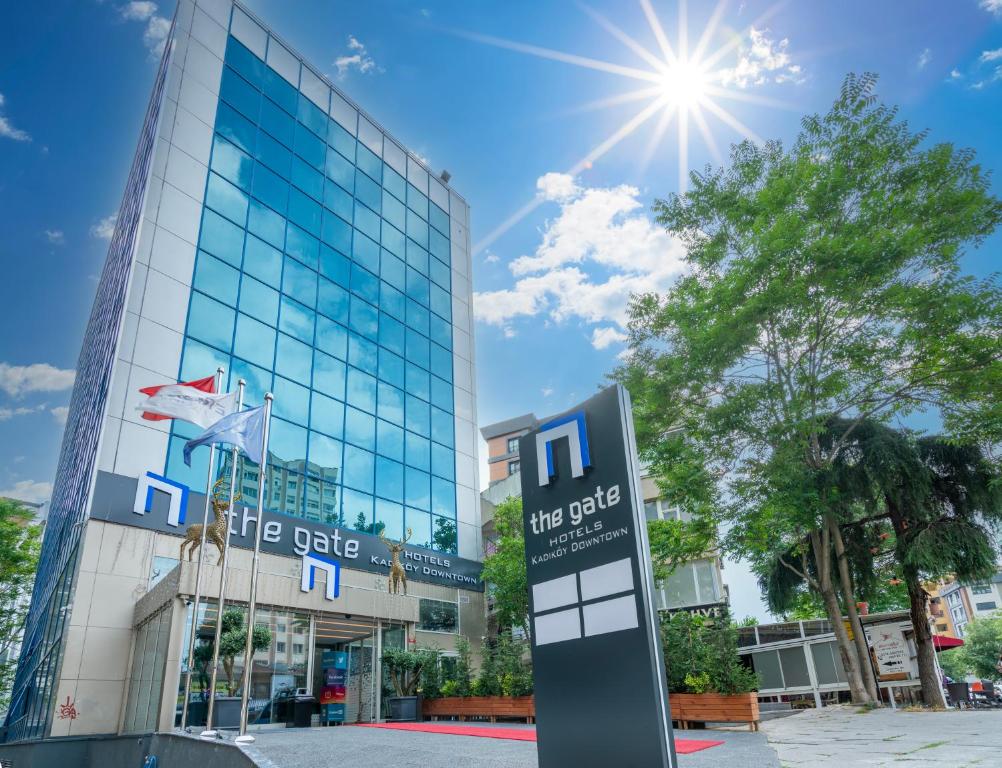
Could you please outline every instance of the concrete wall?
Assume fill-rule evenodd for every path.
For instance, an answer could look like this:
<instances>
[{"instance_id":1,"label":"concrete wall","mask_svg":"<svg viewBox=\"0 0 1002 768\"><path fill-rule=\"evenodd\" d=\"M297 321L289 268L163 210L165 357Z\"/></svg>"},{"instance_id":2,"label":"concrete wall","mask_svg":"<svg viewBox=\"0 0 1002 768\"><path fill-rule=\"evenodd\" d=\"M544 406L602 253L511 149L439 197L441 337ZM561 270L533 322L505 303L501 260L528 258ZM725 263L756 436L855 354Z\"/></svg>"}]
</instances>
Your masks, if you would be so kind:
<instances>
[{"instance_id":1,"label":"concrete wall","mask_svg":"<svg viewBox=\"0 0 1002 768\"><path fill-rule=\"evenodd\" d=\"M101 737L75 738L0 746L0 759L16 768L51 768L55 766L78 768L111 768L141 766L148 755L157 756L158 768L186 768L193 765L211 765L215 768L253 768L256 764L237 747L231 744L218 742L204 742L197 739L166 734L157 734L135 737Z\"/></svg>"},{"instance_id":2,"label":"concrete wall","mask_svg":"<svg viewBox=\"0 0 1002 768\"><path fill-rule=\"evenodd\" d=\"M180 662L187 639L184 634L186 611L183 599L195 593L196 562L183 561L177 574L170 574L150 592L149 579L155 557L177 558L182 537L92 520L86 530L77 591L73 601L66 653L56 703L73 702L79 716L75 719L53 717L52 736L118 733L123 719L131 667L134 627L168 601L175 601L162 698L160 728L171 728L180 672ZM334 601L324 599L323 573L311 593L300 591L301 560L263 552L258 580L258 604L306 612L335 612L414 623L419 619L419 597L459 602L461 631L477 650L486 631L484 594L415 581L408 582L408 595L389 595L386 576L342 568L340 597ZM227 600L245 604L249 596L252 551L233 548L227 582ZM458 635L415 631L416 646L454 650ZM216 564L216 551L209 547L202 594L216 597L221 570Z\"/></svg>"}]
</instances>

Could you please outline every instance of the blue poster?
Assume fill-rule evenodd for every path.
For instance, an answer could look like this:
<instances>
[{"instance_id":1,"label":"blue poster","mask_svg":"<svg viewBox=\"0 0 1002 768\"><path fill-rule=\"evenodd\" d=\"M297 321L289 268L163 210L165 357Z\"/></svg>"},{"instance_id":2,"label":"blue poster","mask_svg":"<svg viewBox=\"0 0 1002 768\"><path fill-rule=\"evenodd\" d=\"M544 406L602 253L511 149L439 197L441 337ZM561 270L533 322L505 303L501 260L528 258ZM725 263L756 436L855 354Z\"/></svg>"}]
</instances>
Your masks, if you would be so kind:
<instances>
[{"instance_id":1,"label":"blue poster","mask_svg":"<svg viewBox=\"0 0 1002 768\"><path fill-rule=\"evenodd\" d=\"M348 669L348 656L347 652L334 652L334 662L332 666L337 669L344 670Z\"/></svg>"},{"instance_id":2,"label":"blue poster","mask_svg":"<svg viewBox=\"0 0 1002 768\"><path fill-rule=\"evenodd\" d=\"M345 704L341 703L336 704L328 704L325 706L326 712L326 723L344 722L345 718Z\"/></svg>"},{"instance_id":3,"label":"blue poster","mask_svg":"<svg viewBox=\"0 0 1002 768\"><path fill-rule=\"evenodd\" d=\"M328 668L325 671L325 685L330 686L345 686L347 679L347 670L344 669Z\"/></svg>"}]
</instances>

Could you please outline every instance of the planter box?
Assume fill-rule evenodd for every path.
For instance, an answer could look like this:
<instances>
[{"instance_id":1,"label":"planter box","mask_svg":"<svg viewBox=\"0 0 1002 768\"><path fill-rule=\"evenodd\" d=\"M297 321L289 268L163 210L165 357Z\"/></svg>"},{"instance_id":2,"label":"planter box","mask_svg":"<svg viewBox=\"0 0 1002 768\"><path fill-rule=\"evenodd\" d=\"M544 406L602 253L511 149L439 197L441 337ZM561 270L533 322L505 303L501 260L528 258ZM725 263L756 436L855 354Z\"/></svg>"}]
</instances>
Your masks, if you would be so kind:
<instances>
[{"instance_id":1,"label":"planter box","mask_svg":"<svg viewBox=\"0 0 1002 768\"><path fill-rule=\"evenodd\" d=\"M495 723L498 718L522 719L530 723L535 722L535 713L534 696L520 697L489 696L485 697L451 697L423 700L423 714L433 720L455 717L462 721L471 718L485 718Z\"/></svg>"},{"instance_id":2,"label":"planter box","mask_svg":"<svg viewBox=\"0 0 1002 768\"><path fill-rule=\"evenodd\" d=\"M240 723L241 703L241 697L216 696L215 700L213 717L214 723L214 727L219 729L228 728L239 728ZM206 715L203 714L203 721Z\"/></svg>"},{"instance_id":3,"label":"planter box","mask_svg":"<svg viewBox=\"0 0 1002 768\"><path fill-rule=\"evenodd\" d=\"M683 729L688 728L690 723L698 722L702 723L711 722L748 723L752 731L757 731L760 718L757 692L729 695L711 693L701 694L670 694L669 698L672 720L679 722Z\"/></svg>"},{"instance_id":4,"label":"planter box","mask_svg":"<svg viewBox=\"0 0 1002 768\"><path fill-rule=\"evenodd\" d=\"M387 714L385 720L390 721L401 722L420 721L422 718L422 700L417 696L402 697L395 696L385 698Z\"/></svg>"}]
</instances>

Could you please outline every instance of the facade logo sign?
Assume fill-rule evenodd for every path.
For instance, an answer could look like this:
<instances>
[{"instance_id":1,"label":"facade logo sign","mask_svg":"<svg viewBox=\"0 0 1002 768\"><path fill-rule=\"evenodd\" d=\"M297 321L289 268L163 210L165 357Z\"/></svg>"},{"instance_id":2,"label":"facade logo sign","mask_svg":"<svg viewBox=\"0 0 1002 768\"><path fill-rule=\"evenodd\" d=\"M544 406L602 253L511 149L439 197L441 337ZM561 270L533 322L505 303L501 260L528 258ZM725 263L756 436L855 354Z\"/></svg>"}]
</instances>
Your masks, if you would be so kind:
<instances>
[{"instance_id":1,"label":"facade logo sign","mask_svg":"<svg viewBox=\"0 0 1002 768\"><path fill-rule=\"evenodd\" d=\"M631 558L625 558L533 585L534 637L536 646L594 636L638 628L639 623L634 592L635 588Z\"/></svg>"},{"instance_id":2,"label":"facade logo sign","mask_svg":"<svg viewBox=\"0 0 1002 768\"><path fill-rule=\"evenodd\" d=\"M187 486L158 475L152 472L148 472L139 478L134 505L133 512L138 515L144 515L152 511L153 495L155 490L167 493L170 499L167 519L167 523L172 526L177 527L183 524L185 520L189 490Z\"/></svg>"},{"instance_id":3,"label":"facade logo sign","mask_svg":"<svg viewBox=\"0 0 1002 768\"><path fill-rule=\"evenodd\" d=\"M539 486L548 485L556 473L553 455L553 442L562 438L568 439L572 477L582 477L585 469L591 466L590 456L584 411L577 411L542 425L535 438Z\"/></svg>"},{"instance_id":4,"label":"facade logo sign","mask_svg":"<svg viewBox=\"0 0 1002 768\"><path fill-rule=\"evenodd\" d=\"M325 599L334 601L339 595L340 565L338 561L333 560L312 554L307 554L302 557L301 591L306 592L312 591L315 585L315 577L317 570L323 571L326 575Z\"/></svg>"}]
</instances>

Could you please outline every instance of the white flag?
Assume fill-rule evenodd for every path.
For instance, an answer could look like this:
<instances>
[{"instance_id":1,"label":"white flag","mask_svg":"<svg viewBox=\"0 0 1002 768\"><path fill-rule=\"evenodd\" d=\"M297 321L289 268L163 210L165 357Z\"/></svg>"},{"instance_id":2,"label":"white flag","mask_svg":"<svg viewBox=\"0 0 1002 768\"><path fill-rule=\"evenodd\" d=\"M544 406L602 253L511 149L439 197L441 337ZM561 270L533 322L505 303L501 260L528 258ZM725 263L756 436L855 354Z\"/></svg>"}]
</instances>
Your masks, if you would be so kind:
<instances>
[{"instance_id":1,"label":"white flag","mask_svg":"<svg viewBox=\"0 0 1002 768\"><path fill-rule=\"evenodd\" d=\"M251 460L260 465L266 448L263 444L265 419L265 406L260 406L253 409L230 414L213 424L200 435L186 443L183 450L185 464L191 467L191 453L197 446L214 443L228 443L243 450Z\"/></svg>"},{"instance_id":2,"label":"white flag","mask_svg":"<svg viewBox=\"0 0 1002 768\"><path fill-rule=\"evenodd\" d=\"M136 410L191 422L205 429L236 410L237 393L208 393L184 384L175 384L162 387L153 395L137 406Z\"/></svg>"}]
</instances>

